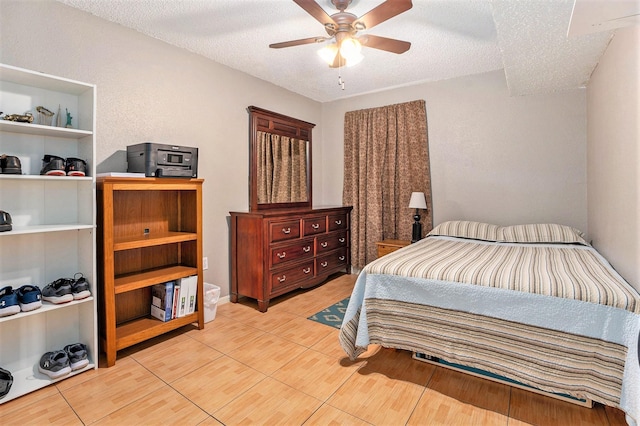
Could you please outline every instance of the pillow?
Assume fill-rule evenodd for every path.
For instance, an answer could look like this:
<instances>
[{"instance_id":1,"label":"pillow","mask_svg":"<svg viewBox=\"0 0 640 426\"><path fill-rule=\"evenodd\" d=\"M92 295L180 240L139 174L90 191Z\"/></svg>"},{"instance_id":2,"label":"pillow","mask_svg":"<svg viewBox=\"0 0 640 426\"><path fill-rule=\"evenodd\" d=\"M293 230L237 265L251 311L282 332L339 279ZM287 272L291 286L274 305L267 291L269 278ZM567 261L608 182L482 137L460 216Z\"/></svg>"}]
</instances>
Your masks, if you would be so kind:
<instances>
[{"instance_id":1,"label":"pillow","mask_svg":"<svg viewBox=\"0 0 640 426\"><path fill-rule=\"evenodd\" d=\"M584 234L580 231L574 228L568 226L556 224L527 224L525 225L520 225L501 227L498 232L498 239L500 242L523 243L559 243L589 245L584 239Z\"/></svg>"},{"instance_id":2,"label":"pillow","mask_svg":"<svg viewBox=\"0 0 640 426\"><path fill-rule=\"evenodd\" d=\"M496 225L471 221L447 221L438 225L429 232L428 236L446 236L473 239L488 241L498 241L498 232L500 228Z\"/></svg>"}]
</instances>

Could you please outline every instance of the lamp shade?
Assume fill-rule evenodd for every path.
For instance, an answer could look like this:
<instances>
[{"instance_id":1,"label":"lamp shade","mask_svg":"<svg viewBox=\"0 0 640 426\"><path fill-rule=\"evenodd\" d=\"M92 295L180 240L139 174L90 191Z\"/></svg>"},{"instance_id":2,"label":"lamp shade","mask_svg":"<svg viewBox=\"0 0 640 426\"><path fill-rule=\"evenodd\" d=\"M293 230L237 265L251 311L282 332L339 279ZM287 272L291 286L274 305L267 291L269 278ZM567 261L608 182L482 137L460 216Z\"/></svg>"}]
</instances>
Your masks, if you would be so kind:
<instances>
[{"instance_id":1,"label":"lamp shade","mask_svg":"<svg viewBox=\"0 0 640 426\"><path fill-rule=\"evenodd\" d=\"M422 192L413 192L410 199L409 208L423 209L427 209L425 194Z\"/></svg>"},{"instance_id":2,"label":"lamp shade","mask_svg":"<svg viewBox=\"0 0 640 426\"><path fill-rule=\"evenodd\" d=\"M338 48L337 44L333 43L324 47L318 51L318 55L329 65L332 65L335 59L335 57L338 52Z\"/></svg>"}]
</instances>

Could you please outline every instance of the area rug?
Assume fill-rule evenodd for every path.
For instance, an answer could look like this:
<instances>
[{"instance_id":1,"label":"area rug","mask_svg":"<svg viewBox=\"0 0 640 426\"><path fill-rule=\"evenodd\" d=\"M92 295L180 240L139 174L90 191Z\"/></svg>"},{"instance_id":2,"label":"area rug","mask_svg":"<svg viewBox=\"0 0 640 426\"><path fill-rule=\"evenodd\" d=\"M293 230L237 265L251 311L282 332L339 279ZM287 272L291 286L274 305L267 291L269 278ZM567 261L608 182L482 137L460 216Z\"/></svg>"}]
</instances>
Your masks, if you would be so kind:
<instances>
[{"instance_id":1,"label":"area rug","mask_svg":"<svg viewBox=\"0 0 640 426\"><path fill-rule=\"evenodd\" d=\"M341 326L344 316L349 301L349 297L336 303L309 317L307 319L314 321L339 329Z\"/></svg>"}]
</instances>

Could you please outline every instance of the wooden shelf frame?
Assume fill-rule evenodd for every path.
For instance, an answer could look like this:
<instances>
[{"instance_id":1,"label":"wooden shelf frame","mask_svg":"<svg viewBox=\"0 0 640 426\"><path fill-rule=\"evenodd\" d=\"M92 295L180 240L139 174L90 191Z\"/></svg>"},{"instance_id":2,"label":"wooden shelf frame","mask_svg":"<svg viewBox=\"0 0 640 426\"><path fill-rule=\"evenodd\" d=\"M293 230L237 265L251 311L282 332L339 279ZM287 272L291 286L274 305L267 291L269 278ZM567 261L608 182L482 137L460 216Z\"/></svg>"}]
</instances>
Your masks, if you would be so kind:
<instances>
[{"instance_id":1,"label":"wooden shelf frame","mask_svg":"<svg viewBox=\"0 0 640 426\"><path fill-rule=\"evenodd\" d=\"M101 287L101 343L107 359L107 367L115 364L118 351L188 324L195 323L199 329L204 328L204 319L202 257L202 179L166 178L142 178L99 177L97 181L98 195L99 248ZM196 303L196 312L164 322L150 316L151 286L188 277L198 275L198 293Z\"/></svg>"}]
</instances>

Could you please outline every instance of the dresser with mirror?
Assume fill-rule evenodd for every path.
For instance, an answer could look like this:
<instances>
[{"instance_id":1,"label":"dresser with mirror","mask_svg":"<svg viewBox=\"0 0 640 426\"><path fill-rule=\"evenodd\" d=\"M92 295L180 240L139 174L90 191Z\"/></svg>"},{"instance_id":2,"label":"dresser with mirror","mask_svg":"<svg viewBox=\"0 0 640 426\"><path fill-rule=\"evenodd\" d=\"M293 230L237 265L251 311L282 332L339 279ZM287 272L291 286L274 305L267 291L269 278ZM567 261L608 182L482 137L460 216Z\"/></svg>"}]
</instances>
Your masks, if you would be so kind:
<instances>
[{"instance_id":1,"label":"dresser with mirror","mask_svg":"<svg viewBox=\"0 0 640 426\"><path fill-rule=\"evenodd\" d=\"M297 289L311 287L322 283L333 273L350 270L350 206L312 207L312 132L314 124L256 107L248 106L250 143L249 174L249 212L231 212L231 287L230 300L235 303L242 296L257 300L259 311L266 312L271 299Z\"/></svg>"}]
</instances>

